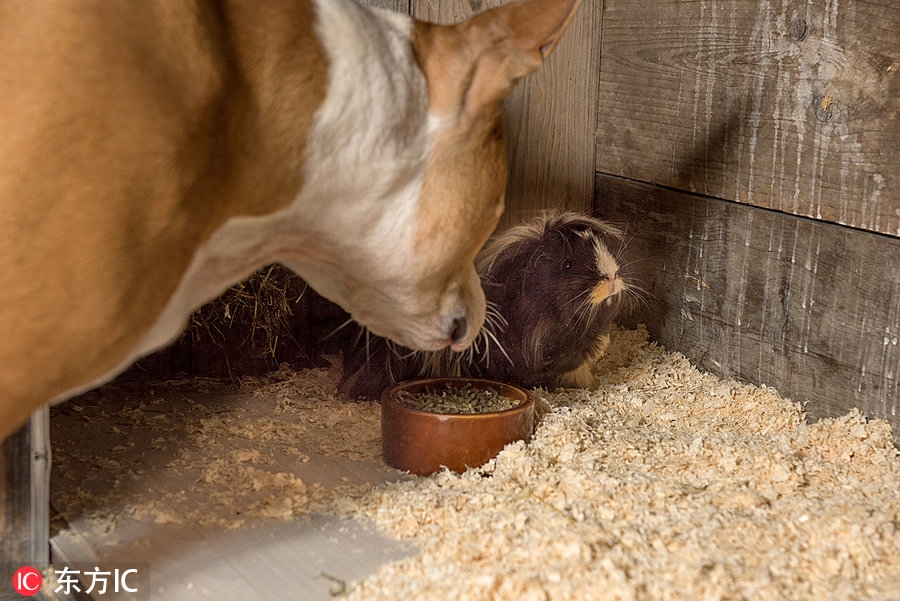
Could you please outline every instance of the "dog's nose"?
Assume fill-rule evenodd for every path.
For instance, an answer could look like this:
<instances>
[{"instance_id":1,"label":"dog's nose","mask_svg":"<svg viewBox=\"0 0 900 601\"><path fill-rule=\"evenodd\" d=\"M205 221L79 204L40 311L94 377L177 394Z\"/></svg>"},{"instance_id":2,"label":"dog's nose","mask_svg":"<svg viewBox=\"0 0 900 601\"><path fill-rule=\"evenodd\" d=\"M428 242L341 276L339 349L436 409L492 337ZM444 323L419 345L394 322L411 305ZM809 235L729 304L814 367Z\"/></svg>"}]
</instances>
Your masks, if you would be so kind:
<instances>
[{"instance_id":1,"label":"dog's nose","mask_svg":"<svg viewBox=\"0 0 900 601\"><path fill-rule=\"evenodd\" d=\"M463 316L454 319L451 325L450 334L451 341L453 344L457 344L465 339L467 333L468 327L466 318Z\"/></svg>"}]
</instances>

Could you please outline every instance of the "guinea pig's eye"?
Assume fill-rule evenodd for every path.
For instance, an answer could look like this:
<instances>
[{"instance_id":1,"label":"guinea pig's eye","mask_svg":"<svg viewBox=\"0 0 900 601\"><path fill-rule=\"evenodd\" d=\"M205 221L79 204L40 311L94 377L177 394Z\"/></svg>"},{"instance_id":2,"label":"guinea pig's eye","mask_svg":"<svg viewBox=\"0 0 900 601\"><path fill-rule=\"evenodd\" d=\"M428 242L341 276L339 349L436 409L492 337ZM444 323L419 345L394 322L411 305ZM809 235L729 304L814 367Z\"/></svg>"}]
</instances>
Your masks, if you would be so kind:
<instances>
[{"instance_id":1,"label":"guinea pig's eye","mask_svg":"<svg viewBox=\"0 0 900 601\"><path fill-rule=\"evenodd\" d=\"M572 264L571 260L565 260L562 265L563 270L567 270L571 269Z\"/></svg>"}]
</instances>

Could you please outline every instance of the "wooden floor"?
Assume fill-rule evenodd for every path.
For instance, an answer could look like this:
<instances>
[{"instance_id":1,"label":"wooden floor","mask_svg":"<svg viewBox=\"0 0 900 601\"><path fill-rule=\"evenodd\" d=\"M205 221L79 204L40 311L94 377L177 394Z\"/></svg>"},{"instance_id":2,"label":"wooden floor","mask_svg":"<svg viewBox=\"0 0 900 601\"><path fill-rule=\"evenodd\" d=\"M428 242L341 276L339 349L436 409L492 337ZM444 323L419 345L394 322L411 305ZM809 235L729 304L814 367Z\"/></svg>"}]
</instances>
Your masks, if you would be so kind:
<instances>
[{"instance_id":1,"label":"wooden floor","mask_svg":"<svg viewBox=\"0 0 900 601\"><path fill-rule=\"evenodd\" d=\"M819 601L835 590L843 598L895 601L900 582L900 534L891 521L900 513L900 474L888 424L851 411L836 419L807 424L800 405L776 393L701 373L682 356L648 342L645 328L613 331L607 354L596 364L597 388L539 393L547 410L529 444L515 444L487 465L462 475L444 474L373 487L373 483L402 478L380 461L379 407L338 398L334 391L339 368L280 374L237 390L209 381L105 389L57 407L52 418L55 454L52 502L64 520L52 537L57 569L138 571L129 583L140 589L119 599L326 599L350 582L347 601L456 601L463 598L520 599L593 599L600 590L612 598L793 598ZM377 524L382 537L361 521Z\"/></svg>"},{"instance_id":2,"label":"wooden floor","mask_svg":"<svg viewBox=\"0 0 900 601\"><path fill-rule=\"evenodd\" d=\"M117 529L122 538L120 545L98 554L86 540L94 535L89 520L78 519L52 538L55 565L69 565L83 573L93 571L97 565L105 571L136 569L136 573L126 579L126 584L139 589L138 593L107 593L90 597L98 599L132 599L170 601L205 598L227 601L267 600L271 599L324 600L343 590L347 583L365 578L383 563L404 557L410 552L408 547L382 536L366 526L329 516L313 515L306 519L284 524L271 521L233 530L212 526L157 524L150 526L124 518ZM152 547L145 543L154 540Z\"/></svg>"},{"instance_id":3,"label":"wooden floor","mask_svg":"<svg viewBox=\"0 0 900 601\"><path fill-rule=\"evenodd\" d=\"M319 398L314 375L307 396L298 400L295 390L279 389L279 382L259 384L238 393L230 385L212 382L105 388L57 407L53 415L54 467L52 479L52 504L58 514L51 540L55 570L65 565L81 573L135 569L127 584L139 588L139 593L106 594L94 598L167 600L209 598L225 601L280 599L327 600L348 582L364 578L382 564L414 552L410 545L387 539L365 525L319 513L344 490L364 488L402 475L383 464L378 454L377 404L368 409L362 424L342 423L340 401ZM83 589L90 585L90 578L84 577Z\"/></svg>"}]
</instances>

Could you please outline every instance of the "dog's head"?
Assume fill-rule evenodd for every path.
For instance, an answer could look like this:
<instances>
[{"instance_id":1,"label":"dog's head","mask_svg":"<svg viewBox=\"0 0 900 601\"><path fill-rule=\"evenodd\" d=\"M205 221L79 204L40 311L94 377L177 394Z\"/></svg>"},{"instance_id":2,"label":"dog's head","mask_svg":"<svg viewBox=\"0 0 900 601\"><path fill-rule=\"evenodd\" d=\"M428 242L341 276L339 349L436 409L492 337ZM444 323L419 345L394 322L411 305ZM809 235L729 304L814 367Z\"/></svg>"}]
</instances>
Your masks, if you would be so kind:
<instances>
[{"instance_id":1,"label":"dog's head","mask_svg":"<svg viewBox=\"0 0 900 601\"><path fill-rule=\"evenodd\" d=\"M396 98L397 107L390 107L400 118L389 127L414 142L391 153L392 168L396 173L396 160L409 161L409 176L407 180L383 181L379 171L373 171L368 186L382 191L362 208L353 207L352 223L334 210L327 220L330 227L357 239L337 241L334 235L322 247L343 249L301 273L320 293L339 304L374 333L419 350L435 350L449 346L460 351L472 342L484 321L485 299L472 262L503 213L507 173L506 153L500 118L500 103L518 79L535 70L552 51L582 0L528 0L483 12L454 26L441 26L413 20L405 44L415 64L416 77L422 79L420 106L404 104L409 98ZM424 131L423 156L410 156L421 139L412 140ZM364 232L359 226L360 219L366 220ZM390 80L384 87L396 91Z\"/></svg>"}]
</instances>

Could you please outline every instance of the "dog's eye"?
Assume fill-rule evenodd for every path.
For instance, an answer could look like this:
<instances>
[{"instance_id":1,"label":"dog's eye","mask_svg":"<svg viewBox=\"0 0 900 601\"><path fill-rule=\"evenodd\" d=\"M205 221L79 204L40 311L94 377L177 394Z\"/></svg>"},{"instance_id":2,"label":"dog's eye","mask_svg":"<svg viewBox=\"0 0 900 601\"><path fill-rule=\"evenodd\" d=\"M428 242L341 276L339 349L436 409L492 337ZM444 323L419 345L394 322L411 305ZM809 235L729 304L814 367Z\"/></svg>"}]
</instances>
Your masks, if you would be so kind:
<instances>
[{"instance_id":1,"label":"dog's eye","mask_svg":"<svg viewBox=\"0 0 900 601\"><path fill-rule=\"evenodd\" d=\"M572 264L571 260L565 260L563 263L562 267L564 270L568 270L571 269Z\"/></svg>"}]
</instances>

